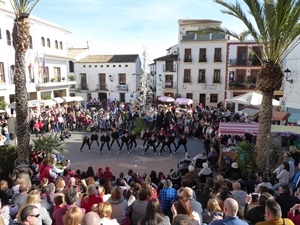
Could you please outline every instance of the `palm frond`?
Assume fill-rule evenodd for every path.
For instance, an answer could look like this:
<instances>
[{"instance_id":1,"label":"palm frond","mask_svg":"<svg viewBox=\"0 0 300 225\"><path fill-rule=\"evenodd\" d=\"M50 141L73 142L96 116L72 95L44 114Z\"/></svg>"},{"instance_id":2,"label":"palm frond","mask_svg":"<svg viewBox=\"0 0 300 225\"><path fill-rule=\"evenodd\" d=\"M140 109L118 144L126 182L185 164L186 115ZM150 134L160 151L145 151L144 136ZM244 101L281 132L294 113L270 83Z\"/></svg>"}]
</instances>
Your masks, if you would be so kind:
<instances>
[{"instance_id":1,"label":"palm frond","mask_svg":"<svg viewBox=\"0 0 300 225\"><path fill-rule=\"evenodd\" d=\"M60 141L59 137L51 134L52 135L45 135L40 137L40 138L33 140L33 150L36 151L43 150L47 152L51 152L52 149L54 149L60 152L67 152L67 151L64 147L64 143Z\"/></svg>"},{"instance_id":2,"label":"palm frond","mask_svg":"<svg viewBox=\"0 0 300 225\"><path fill-rule=\"evenodd\" d=\"M40 0L10 0L10 2L13 8L16 15L18 16L24 13L26 13L30 14L33 9L35 6L39 1Z\"/></svg>"}]
</instances>

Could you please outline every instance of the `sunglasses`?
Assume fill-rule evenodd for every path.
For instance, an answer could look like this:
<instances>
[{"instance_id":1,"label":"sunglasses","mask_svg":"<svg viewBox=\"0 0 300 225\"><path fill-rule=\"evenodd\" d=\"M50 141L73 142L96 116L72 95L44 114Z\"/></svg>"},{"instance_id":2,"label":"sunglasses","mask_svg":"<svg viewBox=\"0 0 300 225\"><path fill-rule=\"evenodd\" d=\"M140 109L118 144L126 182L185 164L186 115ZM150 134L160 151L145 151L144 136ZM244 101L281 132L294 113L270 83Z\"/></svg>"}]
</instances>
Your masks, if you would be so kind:
<instances>
[{"instance_id":1,"label":"sunglasses","mask_svg":"<svg viewBox=\"0 0 300 225\"><path fill-rule=\"evenodd\" d=\"M40 215L41 214L36 214L38 215L30 215L30 216L38 218Z\"/></svg>"}]
</instances>

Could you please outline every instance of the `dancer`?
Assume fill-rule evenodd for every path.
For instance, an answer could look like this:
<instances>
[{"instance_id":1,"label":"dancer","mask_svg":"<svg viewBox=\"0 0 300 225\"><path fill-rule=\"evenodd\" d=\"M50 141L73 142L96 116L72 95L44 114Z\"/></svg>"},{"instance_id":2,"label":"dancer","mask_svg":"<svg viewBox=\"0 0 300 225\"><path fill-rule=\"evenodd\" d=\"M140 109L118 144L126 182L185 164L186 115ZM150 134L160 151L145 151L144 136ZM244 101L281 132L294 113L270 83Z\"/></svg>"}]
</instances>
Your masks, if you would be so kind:
<instances>
[{"instance_id":1,"label":"dancer","mask_svg":"<svg viewBox=\"0 0 300 225\"><path fill-rule=\"evenodd\" d=\"M109 144L110 140L110 137L107 133L107 131L103 131L103 133L100 138L101 144L102 142L99 153L101 153L104 145L105 145L105 142L108 148L110 154L111 153Z\"/></svg>"},{"instance_id":2,"label":"dancer","mask_svg":"<svg viewBox=\"0 0 300 225\"><path fill-rule=\"evenodd\" d=\"M95 140L99 148L99 138L96 132L97 131L93 131L92 135L91 133L90 141L91 139L90 147Z\"/></svg>"},{"instance_id":3,"label":"dancer","mask_svg":"<svg viewBox=\"0 0 300 225\"><path fill-rule=\"evenodd\" d=\"M156 150L155 144L156 142L156 138L154 134L153 134L149 140L148 138L147 146L144 152L143 153L143 154L147 154L146 153L150 146L151 146L151 147L153 150L155 154L156 155L157 155Z\"/></svg>"},{"instance_id":4,"label":"dancer","mask_svg":"<svg viewBox=\"0 0 300 225\"><path fill-rule=\"evenodd\" d=\"M143 145L142 149L144 149L146 144L151 137L151 133L150 133L149 129L146 129L146 132L143 134L142 139L144 142L143 141Z\"/></svg>"},{"instance_id":5,"label":"dancer","mask_svg":"<svg viewBox=\"0 0 300 225\"><path fill-rule=\"evenodd\" d=\"M176 150L176 145L175 141L176 135L173 131L171 135L169 138L170 146L173 142L173 144Z\"/></svg>"},{"instance_id":6,"label":"dancer","mask_svg":"<svg viewBox=\"0 0 300 225\"><path fill-rule=\"evenodd\" d=\"M187 149L186 144L187 144L187 140L185 136L185 135L182 134L179 140L178 139L178 144L176 149L174 153L174 154L177 153L178 150L181 145L183 145L185 149L186 154L187 153Z\"/></svg>"},{"instance_id":7,"label":"dancer","mask_svg":"<svg viewBox=\"0 0 300 225\"><path fill-rule=\"evenodd\" d=\"M111 142L110 146L111 148L113 144L116 140L116 144L117 143L119 148L120 148L120 144L118 138L119 140L119 132L115 129L117 128L113 128L113 130L111 134L112 141Z\"/></svg>"},{"instance_id":8,"label":"dancer","mask_svg":"<svg viewBox=\"0 0 300 225\"><path fill-rule=\"evenodd\" d=\"M162 130L160 130L160 132L158 136L157 137L158 144L157 144L156 148L158 148L159 147L162 142L163 144L163 142L165 139L164 131Z\"/></svg>"},{"instance_id":9,"label":"dancer","mask_svg":"<svg viewBox=\"0 0 300 225\"><path fill-rule=\"evenodd\" d=\"M84 136L82 142L81 148L80 148L79 152L82 152L82 150L86 143L88 145L89 151L90 152L91 151L90 148L90 140L88 136Z\"/></svg>"},{"instance_id":10,"label":"dancer","mask_svg":"<svg viewBox=\"0 0 300 225\"><path fill-rule=\"evenodd\" d=\"M129 139L127 131L121 139L122 142L119 150L118 153L120 153L125 142L127 149L127 153L129 154L130 153L129 150Z\"/></svg>"},{"instance_id":11,"label":"dancer","mask_svg":"<svg viewBox=\"0 0 300 225\"><path fill-rule=\"evenodd\" d=\"M163 149L166 147L169 149L170 155L171 156L172 156L172 152L171 147L170 148L171 143L168 138L164 138L166 139L162 142L162 147L161 147L159 155L161 155Z\"/></svg>"},{"instance_id":12,"label":"dancer","mask_svg":"<svg viewBox=\"0 0 300 225\"><path fill-rule=\"evenodd\" d=\"M137 137L134 130L133 130L129 136L129 147L131 151L133 144L135 144L135 150L137 150L137 144L136 139Z\"/></svg>"}]
</instances>

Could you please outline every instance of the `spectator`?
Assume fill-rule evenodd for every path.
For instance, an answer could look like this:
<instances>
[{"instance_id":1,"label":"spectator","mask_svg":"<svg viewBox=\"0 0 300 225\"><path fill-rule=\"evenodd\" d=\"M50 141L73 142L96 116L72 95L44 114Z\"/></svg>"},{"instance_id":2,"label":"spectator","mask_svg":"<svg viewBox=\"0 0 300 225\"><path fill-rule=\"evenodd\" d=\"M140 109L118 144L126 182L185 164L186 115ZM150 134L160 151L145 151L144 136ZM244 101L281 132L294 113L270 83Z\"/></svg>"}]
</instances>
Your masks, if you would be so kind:
<instances>
[{"instance_id":1,"label":"spectator","mask_svg":"<svg viewBox=\"0 0 300 225\"><path fill-rule=\"evenodd\" d=\"M115 219L120 223L124 220L125 220L126 216L125 216L128 206L128 205L123 196L123 192L121 188L120 187L116 187L111 190L111 197L106 201L111 204L112 209L112 213L111 217Z\"/></svg>"},{"instance_id":2,"label":"spectator","mask_svg":"<svg viewBox=\"0 0 300 225\"><path fill-rule=\"evenodd\" d=\"M159 193L159 197L161 205L162 211L166 216L170 215L171 204L173 200L177 197L177 193L176 189L172 188L172 181L168 179L162 181L163 185L163 187L160 191Z\"/></svg>"},{"instance_id":3,"label":"spectator","mask_svg":"<svg viewBox=\"0 0 300 225\"><path fill-rule=\"evenodd\" d=\"M99 204L98 203L97 212L100 218L100 223L96 224L98 225L100 224L107 225L117 225L119 224L116 219L111 217L112 213L112 209L113 211L111 204L108 202L103 202ZM90 225L89 223L88 225Z\"/></svg>"},{"instance_id":4,"label":"spectator","mask_svg":"<svg viewBox=\"0 0 300 225\"><path fill-rule=\"evenodd\" d=\"M14 194L12 198L12 204L16 204L20 209L21 207L21 206L25 204L27 196L28 196L28 193L27 193L29 189L28 184L28 183L24 181L23 180L20 184L18 193Z\"/></svg>"},{"instance_id":5,"label":"spectator","mask_svg":"<svg viewBox=\"0 0 300 225\"><path fill-rule=\"evenodd\" d=\"M203 209L201 203L197 201L194 199L195 195L194 190L189 187L185 187L180 194L183 198L187 198L189 201L192 207L192 210L198 213L200 218L201 218L203 213Z\"/></svg>"},{"instance_id":6,"label":"spectator","mask_svg":"<svg viewBox=\"0 0 300 225\"><path fill-rule=\"evenodd\" d=\"M138 199L135 200L130 206L128 210L131 216L131 224L133 225L137 225L138 221L144 216L146 212L147 202L147 193L146 189L143 188L139 190L138 195Z\"/></svg>"},{"instance_id":7,"label":"spectator","mask_svg":"<svg viewBox=\"0 0 300 225\"><path fill-rule=\"evenodd\" d=\"M210 199L208 200L207 209L203 214L202 219L203 217L203 223L209 224L214 218L216 216L223 216L223 214L222 210L219 205L217 200L215 199Z\"/></svg>"},{"instance_id":8,"label":"spectator","mask_svg":"<svg viewBox=\"0 0 300 225\"><path fill-rule=\"evenodd\" d=\"M83 216L82 211L79 207L70 207L66 212L63 219L64 225L80 225Z\"/></svg>"},{"instance_id":9,"label":"spectator","mask_svg":"<svg viewBox=\"0 0 300 225\"><path fill-rule=\"evenodd\" d=\"M259 179L260 183L256 186L255 191L257 193L259 193L260 187L264 186L265 187L270 188L268 189L272 189L272 185L269 181L268 177L265 175L263 175L259 177Z\"/></svg>"},{"instance_id":10,"label":"spectator","mask_svg":"<svg viewBox=\"0 0 300 225\"><path fill-rule=\"evenodd\" d=\"M290 210L288 214L288 218L292 220L294 223L296 225L300 224L300 213L299 215L300 208L300 204L295 204ZM298 213L296 212L297 210L298 212Z\"/></svg>"},{"instance_id":11,"label":"spectator","mask_svg":"<svg viewBox=\"0 0 300 225\"><path fill-rule=\"evenodd\" d=\"M37 207L33 205L27 205L29 206L25 206L20 212L20 224L23 225L39 225L40 213Z\"/></svg>"},{"instance_id":12,"label":"spectator","mask_svg":"<svg viewBox=\"0 0 300 225\"><path fill-rule=\"evenodd\" d=\"M233 191L231 192L234 198L238 203L240 207L244 207L246 202L246 200L247 192L246 192L242 190L241 191L241 186L240 182L237 181L233 183Z\"/></svg>"},{"instance_id":13,"label":"spectator","mask_svg":"<svg viewBox=\"0 0 300 225\"><path fill-rule=\"evenodd\" d=\"M278 173L276 177L279 181L275 184L274 184L272 188L274 191L278 189L281 185L287 185L289 182L289 168L290 170L289 163L287 162L283 162L282 165L282 169L279 174Z\"/></svg>"},{"instance_id":14,"label":"spectator","mask_svg":"<svg viewBox=\"0 0 300 225\"><path fill-rule=\"evenodd\" d=\"M288 166L289 170L288 169L289 173L289 180L293 179L293 178L295 174L295 162L293 158L291 157L291 153L287 151L285 153L284 151L283 158L283 162L279 167L275 169L273 173L276 173L278 175L280 174L282 170L283 170L288 167L284 167L283 163L286 162L288 163L289 167Z\"/></svg>"},{"instance_id":15,"label":"spectator","mask_svg":"<svg viewBox=\"0 0 300 225\"><path fill-rule=\"evenodd\" d=\"M282 218L281 208L279 204L274 200L270 199L271 200L267 200L265 204L265 216L266 220L261 222L256 223L256 225L272 225L281 224L290 225L294 225L294 224L291 220L286 218Z\"/></svg>"},{"instance_id":16,"label":"spectator","mask_svg":"<svg viewBox=\"0 0 300 225\"><path fill-rule=\"evenodd\" d=\"M85 212L90 212L93 204L98 204L103 201L102 197L100 196L99 195L98 191L94 185L89 185L88 188L88 195L82 198L81 203L81 207L87 211Z\"/></svg>"},{"instance_id":17,"label":"spectator","mask_svg":"<svg viewBox=\"0 0 300 225\"><path fill-rule=\"evenodd\" d=\"M99 215L95 212L92 211L88 213L83 216L81 223L81 225L99 225L101 221L100 222L100 218Z\"/></svg>"}]
</instances>

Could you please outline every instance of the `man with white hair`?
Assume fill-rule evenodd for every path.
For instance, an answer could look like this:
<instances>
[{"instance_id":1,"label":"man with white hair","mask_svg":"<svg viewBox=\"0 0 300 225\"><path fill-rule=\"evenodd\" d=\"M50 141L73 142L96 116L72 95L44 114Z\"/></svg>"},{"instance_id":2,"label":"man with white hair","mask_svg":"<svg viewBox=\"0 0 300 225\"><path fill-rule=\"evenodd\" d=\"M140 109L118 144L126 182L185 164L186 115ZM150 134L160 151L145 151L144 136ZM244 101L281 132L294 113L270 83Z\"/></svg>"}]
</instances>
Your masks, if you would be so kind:
<instances>
[{"instance_id":1,"label":"man with white hair","mask_svg":"<svg viewBox=\"0 0 300 225\"><path fill-rule=\"evenodd\" d=\"M99 215L95 212L91 211L92 212L89 212L83 216L81 223L81 225L99 225L100 223L100 219Z\"/></svg>"},{"instance_id":2,"label":"man with white hair","mask_svg":"<svg viewBox=\"0 0 300 225\"><path fill-rule=\"evenodd\" d=\"M238 203L235 199L231 198L227 198L224 202L224 204L223 211L225 215L224 219L221 218L223 217L214 218L219 220L212 221L209 225L248 225L248 223L238 218L237 214L239 209Z\"/></svg>"},{"instance_id":3,"label":"man with white hair","mask_svg":"<svg viewBox=\"0 0 300 225\"><path fill-rule=\"evenodd\" d=\"M233 191L231 192L234 198L238 203L240 207L244 207L246 202L247 192L246 192L242 190L241 191L241 186L239 182L237 181L236 180L233 184Z\"/></svg>"}]
</instances>

